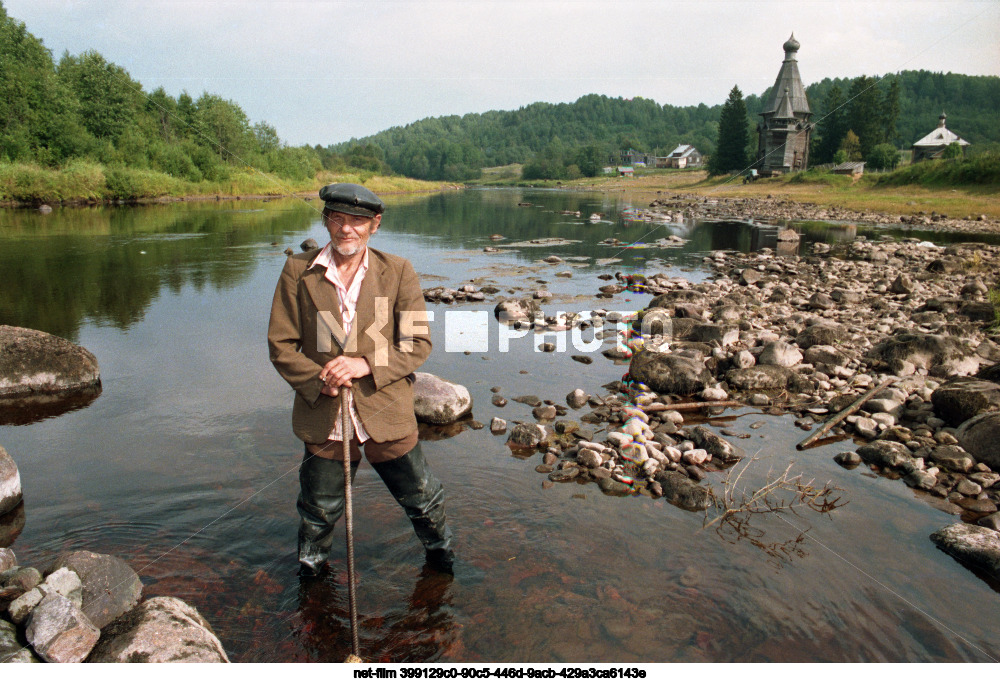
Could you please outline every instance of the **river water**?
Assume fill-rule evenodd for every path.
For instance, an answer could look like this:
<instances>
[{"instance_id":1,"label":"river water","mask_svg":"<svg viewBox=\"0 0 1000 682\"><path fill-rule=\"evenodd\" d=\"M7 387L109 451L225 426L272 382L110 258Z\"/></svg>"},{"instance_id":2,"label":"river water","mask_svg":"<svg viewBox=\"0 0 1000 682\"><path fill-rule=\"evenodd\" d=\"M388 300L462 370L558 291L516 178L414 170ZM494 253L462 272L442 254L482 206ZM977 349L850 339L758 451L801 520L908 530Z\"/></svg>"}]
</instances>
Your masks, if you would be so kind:
<instances>
[{"instance_id":1,"label":"river water","mask_svg":"<svg viewBox=\"0 0 1000 682\"><path fill-rule=\"evenodd\" d=\"M423 570L422 553L407 521L369 466L363 464L354 487L361 653L367 661L603 661L989 661L1000 658L999 588L933 547L929 533L956 520L898 481L842 469L832 460L850 441L797 452L793 445L805 436L792 419L743 408L721 414L711 424L751 435L734 442L758 457L742 480L751 488L784 469L837 486L846 505L825 516L811 511L758 517L744 535L704 527L707 518L646 497L607 497L593 484L543 485L539 456L517 458L489 428L423 432L425 454L444 486L459 559L453 580ZM91 405L51 418L0 426L0 443L17 461L23 483L25 526L12 546L22 564L44 567L60 550L83 549L121 556L140 573L146 596L171 594L192 604L208 619L234 661L342 661L349 651L345 562L338 542L331 576L299 581L295 557L297 470L302 448L289 429L292 393L268 363L265 334L271 296L288 247L324 235L315 201L278 200L68 209L0 212L0 323L37 328L73 339L95 353L101 364L104 391ZM493 283L506 292L547 288L555 294L545 311L636 310L650 297L625 291L611 300L595 300L602 272L666 272L696 281L708 276L701 259L712 250L773 247L773 233L734 223L625 224L618 213L643 204L624 195L484 190L393 199L372 246L411 258L425 286ZM508 399L528 393L559 402L575 387L594 394L627 370L592 351L593 365L575 363L568 352L536 353L533 338L509 339L504 353L490 304L432 305L434 353L422 369L469 387L478 421L531 419L530 407L513 401L501 409L490 404L492 386ZM805 224L805 242L853 238L855 227ZM606 236L646 246L674 233L687 240L681 248L623 248L597 245ZM570 240L562 246L522 246L485 254L484 247L548 237ZM706 483L721 491L723 473L712 473ZM540 261L553 253L565 261L555 266Z\"/></svg>"}]
</instances>

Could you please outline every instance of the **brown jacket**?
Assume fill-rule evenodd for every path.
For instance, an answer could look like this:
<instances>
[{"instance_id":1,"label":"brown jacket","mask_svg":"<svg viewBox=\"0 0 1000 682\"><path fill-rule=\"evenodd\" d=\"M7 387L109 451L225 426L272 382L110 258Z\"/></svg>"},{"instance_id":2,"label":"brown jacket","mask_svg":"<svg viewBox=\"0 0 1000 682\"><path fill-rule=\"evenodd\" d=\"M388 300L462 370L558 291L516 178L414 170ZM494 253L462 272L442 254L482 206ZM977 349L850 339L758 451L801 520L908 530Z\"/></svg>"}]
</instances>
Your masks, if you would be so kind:
<instances>
[{"instance_id":1,"label":"brown jacket","mask_svg":"<svg viewBox=\"0 0 1000 682\"><path fill-rule=\"evenodd\" d=\"M349 356L366 358L373 373L353 381L352 393L356 409L366 431L377 442L404 438L416 430L412 390L413 372L429 357L431 346L425 316L426 308L416 273L408 260L369 248L369 268L360 290L354 324L345 345ZM274 294L268 331L269 357L279 373L296 391L293 407L293 430L296 436L307 443L324 443L332 431L340 400L320 393L323 385L318 376L324 364L343 352L336 340L331 342L330 330L342 325L338 295L334 286L325 279L325 267L307 269L318 250L288 257Z\"/></svg>"}]
</instances>

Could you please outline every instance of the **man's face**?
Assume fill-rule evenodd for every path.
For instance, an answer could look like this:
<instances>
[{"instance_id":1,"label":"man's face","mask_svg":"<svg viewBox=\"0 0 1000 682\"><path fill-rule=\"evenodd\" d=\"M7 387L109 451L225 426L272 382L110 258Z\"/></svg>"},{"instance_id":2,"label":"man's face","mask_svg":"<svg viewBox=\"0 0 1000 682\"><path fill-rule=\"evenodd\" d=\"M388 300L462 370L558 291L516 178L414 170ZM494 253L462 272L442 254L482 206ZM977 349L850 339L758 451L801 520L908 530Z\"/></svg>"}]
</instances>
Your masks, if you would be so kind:
<instances>
[{"instance_id":1,"label":"man's face","mask_svg":"<svg viewBox=\"0 0 1000 682\"><path fill-rule=\"evenodd\" d=\"M343 256L353 256L363 251L367 244L369 239L377 230L381 220L381 215L370 218L329 211L325 218L325 225L330 235L332 248L339 254Z\"/></svg>"}]
</instances>

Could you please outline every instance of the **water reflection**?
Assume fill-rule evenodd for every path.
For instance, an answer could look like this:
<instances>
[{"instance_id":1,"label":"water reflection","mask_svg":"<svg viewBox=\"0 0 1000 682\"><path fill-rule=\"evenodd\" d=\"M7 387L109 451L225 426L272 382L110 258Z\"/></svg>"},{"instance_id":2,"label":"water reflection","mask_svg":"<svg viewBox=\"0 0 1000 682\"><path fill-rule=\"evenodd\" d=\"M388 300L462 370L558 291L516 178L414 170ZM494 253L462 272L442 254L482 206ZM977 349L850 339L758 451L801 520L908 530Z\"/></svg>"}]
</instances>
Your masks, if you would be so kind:
<instances>
[{"instance_id":1,"label":"water reflection","mask_svg":"<svg viewBox=\"0 0 1000 682\"><path fill-rule=\"evenodd\" d=\"M22 501L17 507L3 515L0 515L0 547L10 547L22 532L25 525L25 503Z\"/></svg>"},{"instance_id":2,"label":"water reflection","mask_svg":"<svg viewBox=\"0 0 1000 682\"><path fill-rule=\"evenodd\" d=\"M175 204L147 207L60 208L45 216L35 211L0 210L0 323L37 329L75 340L83 320L126 330L143 318L151 303L164 288L176 294L187 284L199 293L207 288L231 288L246 280L256 267L255 252L244 247L280 240L284 235L302 230L317 219L314 207L302 202L289 202L279 211L247 210L230 201L213 204Z\"/></svg>"},{"instance_id":3,"label":"water reflection","mask_svg":"<svg viewBox=\"0 0 1000 682\"><path fill-rule=\"evenodd\" d=\"M39 395L23 396L16 399L0 399L0 425L26 425L73 411L83 409L92 404L101 393L101 386L87 389L68 397L56 395Z\"/></svg>"},{"instance_id":4,"label":"water reflection","mask_svg":"<svg viewBox=\"0 0 1000 682\"><path fill-rule=\"evenodd\" d=\"M0 210L0 313L4 322L72 333L100 359L105 386L101 399L85 408L29 425L0 426L0 442L18 462L29 508L0 523L0 540L15 540L20 562L44 567L61 550L84 549L119 555L141 573L145 596L175 595L200 609L235 661L343 660L350 646L342 555L329 580L307 587L295 576L296 474L301 448L288 428L292 392L267 363L264 339L268 307L287 247L324 235L312 204L277 202L54 211L61 222ZM711 424L753 433L742 445L772 453L778 470L800 456L794 471L845 488L852 504L829 515L808 515L808 536L783 553L778 571L761 548L703 531L704 517L646 497L607 497L594 484L542 487L541 454L512 458L503 437L472 428L424 436L426 453L447 492L459 557L453 582L421 574L422 553L408 521L369 467L358 471L355 534L364 657L371 661L982 660L998 651L997 592L928 541L928 534L953 520L898 483L841 469L831 458L852 443L825 444L798 455L799 430L784 416L731 412ZM412 259L426 286L484 277L503 283L499 291L535 288L542 279L568 309L640 309L649 295L629 292L596 301L602 257L618 257L615 269L670 270L696 281L709 275L700 262L711 250L760 248L768 243L743 223L625 224L617 215L630 201L620 195L475 191L393 201L375 246ZM598 356L585 366L563 353L535 353L531 343L467 354L446 352L443 324L431 329L436 349L423 369L469 387L478 420L534 421L530 406L512 401L502 408L491 405L492 385L508 397L532 394L558 402L575 387L595 393L626 370ZM495 231L512 241L551 236L580 240L557 248L483 254ZM598 247L606 237L651 243L672 233L689 240L677 249ZM802 225L801 255L812 241L850 238L845 226ZM800 532L771 517L761 543L782 543ZM66 309L35 297L33 288L58 290ZM538 262L552 252L568 261L556 266ZM589 224L590 212L604 212L609 222ZM707 484L719 486L722 472L710 472ZM432 304L439 322L449 308ZM571 269L573 278L554 278L554 272Z\"/></svg>"}]
</instances>

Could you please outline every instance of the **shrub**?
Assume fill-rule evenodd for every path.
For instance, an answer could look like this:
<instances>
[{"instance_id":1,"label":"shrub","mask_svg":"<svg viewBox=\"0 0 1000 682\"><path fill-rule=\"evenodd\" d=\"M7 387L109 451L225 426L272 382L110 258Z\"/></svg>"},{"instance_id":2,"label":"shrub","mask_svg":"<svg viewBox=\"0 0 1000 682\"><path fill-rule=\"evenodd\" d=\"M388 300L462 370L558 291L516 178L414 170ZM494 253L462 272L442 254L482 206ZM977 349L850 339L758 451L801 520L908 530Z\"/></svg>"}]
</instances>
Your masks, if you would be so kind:
<instances>
[{"instance_id":1,"label":"shrub","mask_svg":"<svg viewBox=\"0 0 1000 682\"><path fill-rule=\"evenodd\" d=\"M160 172L143 169L136 169L124 167L114 167L106 171L107 198L130 200L144 198L152 198L167 195L180 189L180 183L170 176Z\"/></svg>"},{"instance_id":2,"label":"shrub","mask_svg":"<svg viewBox=\"0 0 1000 682\"><path fill-rule=\"evenodd\" d=\"M892 170L899 164L900 158L900 154L892 144L887 143L883 143L875 146L869 154L866 160L868 164L872 169L879 170Z\"/></svg>"}]
</instances>

